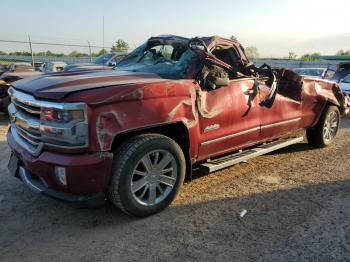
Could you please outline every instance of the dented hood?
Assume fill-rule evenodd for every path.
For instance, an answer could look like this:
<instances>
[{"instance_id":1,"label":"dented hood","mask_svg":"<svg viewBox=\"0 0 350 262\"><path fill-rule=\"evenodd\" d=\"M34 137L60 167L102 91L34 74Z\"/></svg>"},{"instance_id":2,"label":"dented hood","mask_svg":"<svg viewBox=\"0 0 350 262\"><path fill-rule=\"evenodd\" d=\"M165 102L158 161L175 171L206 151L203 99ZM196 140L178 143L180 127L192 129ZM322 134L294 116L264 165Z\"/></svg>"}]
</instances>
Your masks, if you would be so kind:
<instances>
[{"instance_id":1,"label":"dented hood","mask_svg":"<svg viewBox=\"0 0 350 262\"><path fill-rule=\"evenodd\" d=\"M21 80L14 82L13 87L17 89L30 94L37 98L57 100L62 99L72 93L82 91L106 87L116 87L129 85L150 83L164 81L161 77L155 74L147 73L138 73L122 71L116 72L118 71L85 71L83 72L69 72L48 74Z\"/></svg>"}]
</instances>

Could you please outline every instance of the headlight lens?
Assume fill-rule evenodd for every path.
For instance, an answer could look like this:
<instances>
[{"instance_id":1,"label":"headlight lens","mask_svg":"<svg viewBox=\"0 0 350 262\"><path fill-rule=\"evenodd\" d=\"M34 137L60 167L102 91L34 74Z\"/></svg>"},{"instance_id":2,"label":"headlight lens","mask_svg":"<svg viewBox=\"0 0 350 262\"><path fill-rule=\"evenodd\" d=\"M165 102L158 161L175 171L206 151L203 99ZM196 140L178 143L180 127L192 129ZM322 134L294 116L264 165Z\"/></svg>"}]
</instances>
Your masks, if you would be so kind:
<instances>
[{"instance_id":1,"label":"headlight lens","mask_svg":"<svg viewBox=\"0 0 350 262\"><path fill-rule=\"evenodd\" d=\"M70 108L69 106L63 106L62 108L48 107L41 107L40 114L40 118L41 122L40 126L40 130L43 140L49 143L62 146L87 146L88 142L88 129L86 113L86 105L81 103Z\"/></svg>"},{"instance_id":2,"label":"headlight lens","mask_svg":"<svg viewBox=\"0 0 350 262\"><path fill-rule=\"evenodd\" d=\"M66 110L51 108L42 108L41 111L41 119L42 121L51 122L56 122L67 123L71 121L77 121L75 122L84 121L84 111L79 109L77 110Z\"/></svg>"}]
</instances>

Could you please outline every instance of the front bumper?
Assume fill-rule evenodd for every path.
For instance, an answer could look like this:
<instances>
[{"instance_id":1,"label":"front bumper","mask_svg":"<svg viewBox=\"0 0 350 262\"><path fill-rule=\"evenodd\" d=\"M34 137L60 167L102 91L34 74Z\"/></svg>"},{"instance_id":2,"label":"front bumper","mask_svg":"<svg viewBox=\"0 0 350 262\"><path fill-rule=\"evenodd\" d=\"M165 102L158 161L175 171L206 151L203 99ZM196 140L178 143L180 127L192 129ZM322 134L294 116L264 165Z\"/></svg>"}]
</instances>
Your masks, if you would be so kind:
<instances>
[{"instance_id":1,"label":"front bumper","mask_svg":"<svg viewBox=\"0 0 350 262\"><path fill-rule=\"evenodd\" d=\"M37 157L33 156L17 143L10 130L7 135L7 140L13 154L17 159L15 168L12 167L12 173L19 178L31 189L36 192L41 193L54 198L70 202L89 202L104 199L107 189L110 175L113 156L110 154L66 154L44 151ZM61 184L55 174L55 166L66 168L66 175L67 185Z\"/></svg>"},{"instance_id":2,"label":"front bumper","mask_svg":"<svg viewBox=\"0 0 350 262\"><path fill-rule=\"evenodd\" d=\"M9 106L10 102L10 98L7 92L8 88L8 86L6 85L2 85L0 82L0 112L4 112L7 113L7 107Z\"/></svg>"},{"instance_id":3,"label":"front bumper","mask_svg":"<svg viewBox=\"0 0 350 262\"><path fill-rule=\"evenodd\" d=\"M18 176L26 186L34 192L43 194L49 197L67 202L74 203L78 203L83 205L87 205L91 206L98 205L104 202L105 198L105 193L99 193L88 195L75 195L68 193L56 191L52 189L45 186L40 180L33 177L29 173L23 166L18 166Z\"/></svg>"}]
</instances>

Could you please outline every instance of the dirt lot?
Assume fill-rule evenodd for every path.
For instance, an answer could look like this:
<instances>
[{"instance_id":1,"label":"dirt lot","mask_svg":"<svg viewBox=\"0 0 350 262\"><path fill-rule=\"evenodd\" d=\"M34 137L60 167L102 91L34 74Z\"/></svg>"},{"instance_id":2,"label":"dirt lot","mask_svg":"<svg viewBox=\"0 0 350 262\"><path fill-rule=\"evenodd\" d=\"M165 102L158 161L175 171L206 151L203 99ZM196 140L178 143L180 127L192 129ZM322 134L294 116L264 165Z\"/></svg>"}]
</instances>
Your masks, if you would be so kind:
<instances>
[{"instance_id":1,"label":"dirt lot","mask_svg":"<svg viewBox=\"0 0 350 262\"><path fill-rule=\"evenodd\" d=\"M207 176L197 176L194 181L185 184L179 196L173 205L162 213L143 219L130 218L108 204L98 209L78 209L33 193L24 187L20 181L9 176L6 166L9 155L5 134L7 126L4 116L0 116L0 207L0 261L198 261L350 261L350 119L343 120L341 129L335 143L326 149L312 149L305 143L299 144ZM242 220L238 219L238 213L243 209L247 209L248 213Z\"/></svg>"}]
</instances>

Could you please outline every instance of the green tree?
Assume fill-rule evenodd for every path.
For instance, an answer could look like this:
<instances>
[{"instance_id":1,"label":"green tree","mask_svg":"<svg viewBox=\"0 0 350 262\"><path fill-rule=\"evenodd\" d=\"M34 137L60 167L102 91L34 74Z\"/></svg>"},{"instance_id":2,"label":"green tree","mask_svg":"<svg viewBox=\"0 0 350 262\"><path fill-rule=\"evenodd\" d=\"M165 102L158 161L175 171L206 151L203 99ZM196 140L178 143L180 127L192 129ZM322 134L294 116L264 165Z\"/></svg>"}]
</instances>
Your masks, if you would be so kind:
<instances>
[{"instance_id":1,"label":"green tree","mask_svg":"<svg viewBox=\"0 0 350 262\"><path fill-rule=\"evenodd\" d=\"M72 51L68 56L73 57L88 57L89 55L85 53L81 53L75 50L76 51Z\"/></svg>"},{"instance_id":2,"label":"green tree","mask_svg":"<svg viewBox=\"0 0 350 262\"><path fill-rule=\"evenodd\" d=\"M320 54L321 53L316 53L308 54L309 53L302 55L300 59L305 61L309 61L322 60L319 58Z\"/></svg>"},{"instance_id":3,"label":"green tree","mask_svg":"<svg viewBox=\"0 0 350 262\"><path fill-rule=\"evenodd\" d=\"M7 53L0 50L0 55L7 55Z\"/></svg>"},{"instance_id":4,"label":"green tree","mask_svg":"<svg viewBox=\"0 0 350 262\"><path fill-rule=\"evenodd\" d=\"M230 38L231 40L236 41L237 41L237 37L233 35L231 35Z\"/></svg>"},{"instance_id":5,"label":"green tree","mask_svg":"<svg viewBox=\"0 0 350 262\"><path fill-rule=\"evenodd\" d=\"M297 54L293 52L289 52L289 57L288 55L289 60L293 60L297 59Z\"/></svg>"},{"instance_id":6,"label":"green tree","mask_svg":"<svg viewBox=\"0 0 350 262\"><path fill-rule=\"evenodd\" d=\"M106 49L101 49L97 54L97 56L99 56L108 52Z\"/></svg>"},{"instance_id":7,"label":"green tree","mask_svg":"<svg viewBox=\"0 0 350 262\"><path fill-rule=\"evenodd\" d=\"M16 51L14 52L10 52L9 55L24 56L31 56L31 53L26 51Z\"/></svg>"},{"instance_id":8,"label":"green tree","mask_svg":"<svg viewBox=\"0 0 350 262\"><path fill-rule=\"evenodd\" d=\"M349 56L350 54L350 50L344 51L345 50L340 50L335 54L338 56Z\"/></svg>"},{"instance_id":9,"label":"green tree","mask_svg":"<svg viewBox=\"0 0 350 262\"><path fill-rule=\"evenodd\" d=\"M123 40L121 39L120 39L116 41L115 45L112 46L111 51L112 52L127 52L129 48L129 44Z\"/></svg>"},{"instance_id":10,"label":"green tree","mask_svg":"<svg viewBox=\"0 0 350 262\"><path fill-rule=\"evenodd\" d=\"M245 52L248 58L251 59L255 59L259 58L260 55L259 54L258 49L254 46L250 46L246 48L245 47Z\"/></svg>"}]
</instances>

